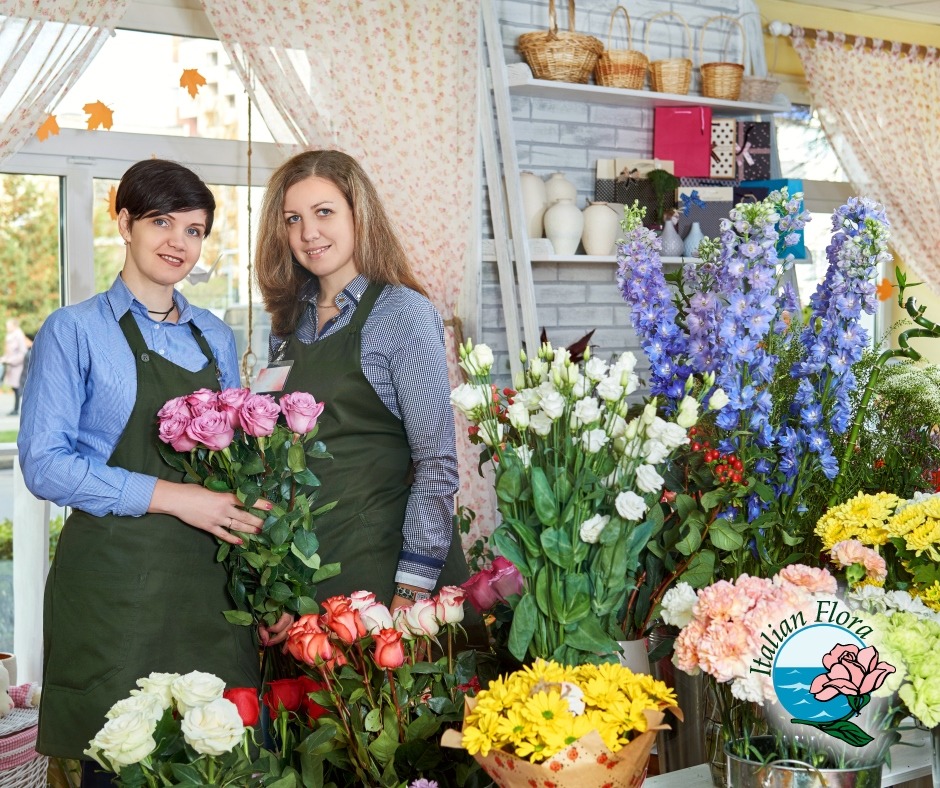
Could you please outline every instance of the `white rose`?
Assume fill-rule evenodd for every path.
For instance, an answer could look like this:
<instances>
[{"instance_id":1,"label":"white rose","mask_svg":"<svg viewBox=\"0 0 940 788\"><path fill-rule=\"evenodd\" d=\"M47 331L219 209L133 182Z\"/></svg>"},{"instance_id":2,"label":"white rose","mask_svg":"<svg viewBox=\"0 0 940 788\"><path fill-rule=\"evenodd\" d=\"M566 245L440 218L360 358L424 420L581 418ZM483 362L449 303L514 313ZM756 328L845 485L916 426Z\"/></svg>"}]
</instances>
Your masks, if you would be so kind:
<instances>
[{"instance_id":1,"label":"white rose","mask_svg":"<svg viewBox=\"0 0 940 788\"><path fill-rule=\"evenodd\" d=\"M601 380L598 384L596 390L598 395L607 402L616 402L620 400L624 393L624 389L620 384L619 377L608 376Z\"/></svg>"},{"instance_id":2,"label":"white rose","mask_svg":"<svg viewBox=\"0 0 940 788\"><path fill-rule=\"evenodd\" d=\"M699 405L696 399L689 396L685 396L679 405L678 413L676 419L678 425L686 430L695 425L698 420L699 412Z\"/></svg>"},{"instance_id":3,"label":"white rose","mask_svg":"<svg viewBox=\"0 0 940 788\"><path fill-rule=\"evenodd\" d=\"M720 410L728 404L729 400L728 396L722 388L717 388L712 394L709 400L708 407L712 410Z\"/></svg>"},{"instance_id":4,"label":"white rose","mask_svg":"<svg viewBox=\"0 0 940 788\"><path fill-rule=\"evenodd\" d=\"M464 368L469 375L477 375L481 376L488 375L494 362L494 356L491 349L486 344L480 344L473 347L470 353L460 362L460 366Z\"/></svg>"},{"instance_id":5,"label":"white rose","mask_svg":"<svg viewBox=\"0 0 940 788\"><path fill-rule=\"evenodd\" d=\"M607 443L609 439L606 433L603 429L596 428L588 431L583 434L581 439L582 445L587 453L594 454L601 450Z\"/></svg>"},{"instance_id":6,"label":"white rose","mask_svg":"<svg viewBox=\"0 0 940 788\"><path fill-rule=\"evenodd\" d=\"M110 720L125 714L134 713L142 714L149 719L160 720L165 710L170 704L164 705L163 698L159 695L147 693L132 694L130 697L124 698L118 701L106 712L105 717Z\"/></svg>"},{"instance_id":7,"label":"white rose","mask_svg":"<svg viewBox=\"0 0 940 788\"><path fill-rule=\"evenodd\" d=\"M681 628L685 627L693 619L693 610L698 598L696 592L689 583L683 581L667 591L662 598L662 618L665 623Z\"/></svg>"},{"instance_id":8,"label":"white rose","mask_svg":"<svg viewBox=\"0 0 940 788\"><path fill-rule=\"evenodd\" d=\"M490 421L480 422L479 435L485 445L491 448L501 443L503 437L504 425L499 422Z\"/></svg>"},{"instance_id":9,"label":"white rose","mask_svg":"<svg viewBox=\"0 0 940 788\"><path fill-rule=\"evenodd\" d=\"M245 728L235 704L224 698L218 698L208 703L192 708L185 714L181 723L181 731L186 742L197 752L211 756L220 756L231 751L241 741Z\"/></svg>"},{"instance_id":10,"label":"white rose","mask_svg":"<svg viewBox=\"0 0 940 788\"><path fill-rule=\"evenodd\" d=\"M173 698L171 691L171 684L181 676L177 673L164 673L152 672L148 677L137 679L136 683L142 693L157 695L161 700L165 708L172 704ZM132 690L131 695L138 694L138 691Z\"/></svg>"},{"instance_id":11,"label":"white rose","mask_svg":"<svg viewBox=\"0 0 940 788\"><path fill-rule=\"evenodd\" d=\"M601 381L607 375L608 369L607 363L596 357L592 357L585 363L584 372L587 378L595 383Z\"/></svg>"},{"instance_id":12,"label":"white rose","mask_svg":"<svg viewBox=\"0 0 940 788\"><path fill-rule=\"evenodd\" d=\"M545 414L540 412L531 417L529 425L529 429L537 435L543 437L547 436L552 431L552 420L548 418Z\"/></svg>"},{"instance_id":13,"label":"white rose","mask_svg":"<svg viewBox=\"0 0 940 788\"><path fill-rule=\"evenodd\" d=\"M180 712L185 715L189 709L209 703L222 697L225 686L224 681L213 674L197 671L193 671L178 678L172 683L171 688L172 695Z\"/></svg>"},{"instance_id":14,"label":"white rose","mask_svg":"<svg viewBox=\"0 0 940 788\"><path fill-rule=\"evenodd\" d=\"M513 403L507 407L507 414L510 424L516 429L523 432L529 424L529 410L525 402L515 399Z\"/></svg>"},{"instance_id":15,"label":"white rose","mask_svg":"<svg viewBox=\"0 0 940 788\"><path fill-rule=\"evenodd\" d=\"M585 426L599 420L601 415L601 410L596 400L592 397L586 397L576 402L572 411L571 427Z\"/></svg>"},{"instance_id":16,"label":"white rose","mask_svg":"<svg viewBox=\"0 0 940 788\"><path fill-rule=\"evenodd\" d=\"M99 762L105 765L98 757L99 753L105 757L115 769L137 763L152 753L157 746L153 736L157 721L139 712L132 712L115 717L107 722L89 743L89 748L84 752Z\"/></svg>"},{"instance_id":17,"label":"white rose","mask_svg":"<svg viewBox=\"0 0 940 788\"><path fill-rule=\"evenodd\" d=\"M530 448L526 445L515 447L514 451L519 458L524 468L528 468L530 466L532 453Z\"/></svg>"},{"instance_id":18,"label":"white rose","mask_svg":"<svg viewBox=\"0 0 940 788\"><path fill-rule=\"evenodd\" d=\"M393 620L391 614L388 609L383 603L375 602L360 609L359 613L361 621L369 634L373 635L382 629L393 627Z\"/></svg>"},{"instance_id":19,"label":"white rose","mask_svg":"<svg viewBox=\"0 0 940 788\"><path fill-rule=\"evenodd\" d=\"M469 418L479 417L490 402L490 389L486 386L467 384L462 384L451 392L450 398L454 407L464 415Z\"/></svg>"},{"instance_id":20,"label":"white rose","mask_svg":"<svg viewBox=\"0 0 940 788\"><path fill-rule=\"evenodd\" d=\"M644 442L642 448L642 452L645 462L651 465L656 465L662 462L669 456L670 450L666 445L659 440L651 439Z\"/></svg>"},{"instance_id":21,"label":"white rose","mask_svg":"<svg viewBox=\"0 0 940 788\"><path fill-rule=\"evenodd\" d=\"M659 430L658 439L670 450L689 443L688 433L684 428L677 423L669 422L665 422L663 427Z\"/></svg>"},{"instance_id":22,"label":"white rose","mask_svg":"<svg viewBox=\"0 0 940 788\"><path fill-rule=\"evenodd\" d=\"M580 537L583 542L593 544L597 542L600 535L610 520L609 516L596 514L581 524L579 532Z\"/></svg>"},{"instance_id":23,"label":"white rose","mask_svg":"<svg viewBox=\"0 0 940 788\"><path fill-rule=\"evenodd\" d=\"M517 391L517 395L514 398L514 402L522 402L530 413L538 410L540 406L541 394L538 388L525 388Z\"/></svg>"},{"instance_id":24,"label":"white rose","mask_svg":"<svg viewBox=\"0 0 940 788\"><path fill-rule=\"evenodd\" d=\"M637 486L641 491L649 493L659 492L663 488L664 481L663 477L657 472L655 468L647 464L643 464L638 467L636 471L636 480Z\"/></svg>"},{"instance_id":25,"label":"white rose","mask_svg":"<svg viewBox=\"0 0 940 788\"><path fill-rule=\"evenodd\" d=\"M615 507L619 515L625 520L639 521L644 516L647 511L648 507L644 499L631 490L620 492L615 500Z\"/></svg>"},{"instance_id":26,"label":"white rose","mask_svg":"<svg viewBox=\"0 0 940 788\"><path fill-rule=\"evenodd\" d=\"M550 393L542 396L540 406L544 414L554 421L563 415L566 403L564 398L556 389Z\"/></svg>"}]
</instances>

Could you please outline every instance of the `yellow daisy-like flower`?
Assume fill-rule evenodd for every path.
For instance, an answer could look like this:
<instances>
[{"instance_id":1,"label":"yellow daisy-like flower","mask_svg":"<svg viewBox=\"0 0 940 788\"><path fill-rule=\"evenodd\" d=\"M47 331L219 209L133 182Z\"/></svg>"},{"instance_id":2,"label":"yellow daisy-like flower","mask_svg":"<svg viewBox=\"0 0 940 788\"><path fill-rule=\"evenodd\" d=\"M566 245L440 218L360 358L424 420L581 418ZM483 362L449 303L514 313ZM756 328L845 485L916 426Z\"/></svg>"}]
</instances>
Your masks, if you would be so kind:
<instances>
[{"instance_id":1,"label":"yellow daisy-like flower","mask_svg":"<svg viewBox=\"0 0 940 788\"><path fill-rule=\"evenodd\" d=\"M462 734L462 745L467 751L471 755L479 754L484 757L489 754L491 749L499 749L494 746L493 740L478 728L470 725L465 725Z\"/></svg>"},{"instance_id":2,"label":"yellow daisy-like flower","mask_svg":"<svg viewBox=\"0 0 940 788\"><path fill-rule=\"evenodd\" d=\"M504 716L499 718L497 725L498 736L501 741L509 744L514 748L518 747L526 738L530 738L538 731L533 729L533 725L521 708L510 708L505 710Z\"/></svg>"},{"instance_id":3,"label":"yellow daisy-like flower","mask_svg":"<svg viewBox=\"0 0 940 788\"><path fill-rule=\"evenodd\" d=\"M932 585L925 588L919 588L915 589L916 594L922 599L927 606L936 611L940 611L940 582L935 582Z\"/></svg>"},{"instance_id":4,"label":"yellow daisy-like flower","mask_svg":"<svg viewBox=\"0 0 940 788\"><path fill-rule=\"evenodd\" d=\"M591 719L586 715L577 715L561 722L556 726L543 731L543 738L546 746L545 757L549 758L571 745L594 729Z\"/></svg>"},{"instance_id":5,"label":"yellow daisy-like flower","mask_svg":"<svg viewBox=\"0 0 940 788\"><path fill-rule=\"evenodd\" d=\"M523 715L537 726L544 726L551 725L559 720L564 720L572 717L567 701L562 698L558 690L553 689L546 692L537 692L529 697L522 708Z\"/></svg>"},{"instance_id":6,"label":"yellow daisy-like flower","mask_svg":"<svg viewBox=\"0 0 940 788\"><path fill-rule=\"evenodd\" d=\"M868 494L859 492L854 498L830 508L818 521L814 532L821 538L824 547L827 551L837 542L854 538L866 545L873 546L883 545L887 540L886 521L890 518L901 499L897 496L886 492Z\"/></svg>"},{"instance_id":7,"label":"yellow daisy-like flower","mask_svg":"<svg viewBox=\"0 0 940 788\"><path fill-rule=\"evenodd\" d=\"M516 747L515 755L533 762L538 762L551 756L547 753L547 748L544 742L537 740L527 739Z\"/></svg>"},{"instance_id":8,"label":"yellow daisy-like flower","mask_svg":"<svg viewBox=\"0 0 940 788\"><path fill-rule=\"evenodd\" d=\"M560 683L564 681L570 681L569 673L569 669L555 662L538 659L532 665L524 667L517 675L525 676L533 685L541 682L550 683Z\"/></svg>"}]
</instances>

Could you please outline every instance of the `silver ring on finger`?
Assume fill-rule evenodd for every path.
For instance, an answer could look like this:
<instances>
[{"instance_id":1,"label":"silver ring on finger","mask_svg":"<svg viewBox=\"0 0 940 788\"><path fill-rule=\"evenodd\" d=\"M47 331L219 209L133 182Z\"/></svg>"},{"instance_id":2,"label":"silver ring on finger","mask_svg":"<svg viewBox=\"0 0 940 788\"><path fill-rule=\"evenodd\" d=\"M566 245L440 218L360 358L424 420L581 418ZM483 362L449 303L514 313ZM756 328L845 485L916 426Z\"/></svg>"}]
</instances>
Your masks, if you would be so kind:
<instances>
[{"instance_id":1,"label":"silver ring on finger","mask_svg":"<svg viewBox=\"0 0 940 788\"><path fill-rule=\"evenodd\" d=\"M229 517L228 524L228 528L231 529L233 525L233 517Z\"/></svg>"}]
</instances>

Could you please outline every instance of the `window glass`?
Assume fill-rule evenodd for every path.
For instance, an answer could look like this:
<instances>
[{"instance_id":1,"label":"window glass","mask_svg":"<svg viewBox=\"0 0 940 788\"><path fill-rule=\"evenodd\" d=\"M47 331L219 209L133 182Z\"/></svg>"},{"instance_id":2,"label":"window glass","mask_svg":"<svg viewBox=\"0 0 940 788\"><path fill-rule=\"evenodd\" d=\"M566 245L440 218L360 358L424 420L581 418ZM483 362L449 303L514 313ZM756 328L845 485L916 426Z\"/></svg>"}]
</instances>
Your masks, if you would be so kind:
<instances>
[{"instance_id":1,"label":"window glass","mask_svg":"<svg viewBox=\"0 0 940 788\"><path fill-rule=\"evenodd\" d=\"M775 114L776 139L781 168L782 177L822 181L847 181L846 176L824 131L815 110L806 105L794 104L789 112Z\"/></svg>"}]
</instances>

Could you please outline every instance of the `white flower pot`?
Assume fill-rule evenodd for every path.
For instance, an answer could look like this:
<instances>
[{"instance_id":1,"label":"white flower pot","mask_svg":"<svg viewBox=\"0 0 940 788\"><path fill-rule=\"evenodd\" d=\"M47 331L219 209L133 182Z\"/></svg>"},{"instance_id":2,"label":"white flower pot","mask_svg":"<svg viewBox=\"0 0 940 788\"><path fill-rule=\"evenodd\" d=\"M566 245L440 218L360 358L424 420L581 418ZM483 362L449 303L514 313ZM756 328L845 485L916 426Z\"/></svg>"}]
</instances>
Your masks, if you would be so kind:
<instances>
[{"instance_id":1,"label":"white flower pot","mask_svg":"<svg viewBox=\"0 0 940 788\"><path fill-rule=\"evenodd\" d=\"M612 255L620 227L618 213L605 202L589 202L588 206L582 211L584 220L581 240L586 254L591 255Z\"/></svg>"},{"instance_id":2,"label":"white flower pot","mask_svg":"<svg viewBox=\"0 0 940 788\"><path fill-rule=\"evenodd\" d=\"M555 254L562 255L571 255L575 253L580 242L584 223L584 216L574 203L573 199L561 198L549 207L545 212L544 219L545 234L551 240Z\"/></svg>"},{"instance_id":3,"label":"white flower pot","mask_svg":"<svg viewBox=\"0 0 940 788\"><path fill-rule=\"evenodd\" d=\"M573 203L577 197L577 191L575 186L560 172L556 172L551 175L545 184L546 192L546 198L549 208L557 201L561 199L570 199Z\"/></svg>"},{"instance_id":4,"label":"white flower pot","mask_svg":"<svg viewBox=\"0 0 940 788\"><path fill-rule=\"evenodd\" d=\"M524 171L520 173L521 190L528 238L541 238L543 234L543 216L548 205L545 181L537 175L528 171Z\"/></svg>"}]
</instances>

